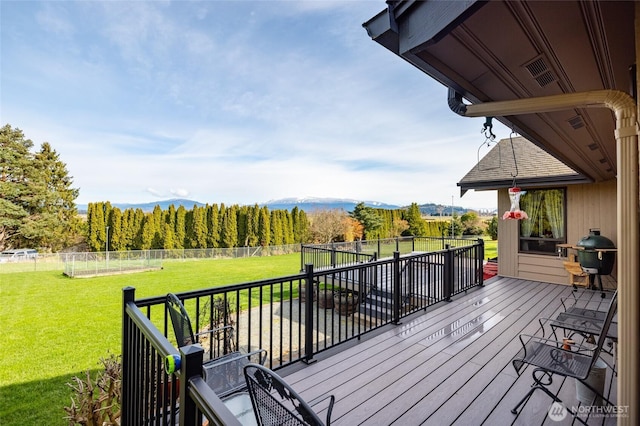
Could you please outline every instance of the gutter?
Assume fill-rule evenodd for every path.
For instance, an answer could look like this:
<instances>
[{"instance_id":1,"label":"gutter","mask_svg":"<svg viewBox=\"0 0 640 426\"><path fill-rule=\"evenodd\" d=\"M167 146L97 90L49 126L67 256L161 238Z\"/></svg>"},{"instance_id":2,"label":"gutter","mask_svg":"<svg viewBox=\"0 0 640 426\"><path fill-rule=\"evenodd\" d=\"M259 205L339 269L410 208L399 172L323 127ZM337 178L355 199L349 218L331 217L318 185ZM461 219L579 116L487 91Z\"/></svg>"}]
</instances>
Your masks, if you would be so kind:
<instances>
[{"instance_id":1,"label":"gutter","mask_svg":"<svg viewBox=\"0 0 640 426\"><path fill-rule=\"evenodd\" d=\"M462 102L462 95L449 87L448 104L453 111L462 116L468 117L501 116L549 112L557 111L575 108L598 108L605 107L610 109L615 113L617 121L616 139L618 139L618 132L622 132L621 137L629 132L636 136L636 105L633 99L627 94L621 91L613 90L603 90L546 96L533 98L490 102L467 105ZM631 120L629 124L624 123L625 118Z\"/></svg>"},{"instance_id":2,"label":"gutter","mask_svg":"<svg viewBox=\"0 0 640 426\"><path fill-rule=\"evenodd\" d=\"M619 298L619 334L618 359L621 376L618 380L618 403L623 406L632 407L627 419L618 418L618 424L632 424L637 421L638 413L633 400L638 394L638 370L637 355L640 351L639 333L640 315L638 308L640 301L640 263L639 208L640 204L639 187L638 136L639 130L636 112L638 106L631 96L623 92L614 90L602 90L505 101L499 101L467 105L462 102L462 96L453 89L449 89L448 103L451 109L458 114L465 117L505 116L556 111L577 108L607 108L614 112L616 118L615 137L618 175L617 173L617 270ZM640 17L640 8L636 8L636 15Z\"/></svg>"}]
</instances>

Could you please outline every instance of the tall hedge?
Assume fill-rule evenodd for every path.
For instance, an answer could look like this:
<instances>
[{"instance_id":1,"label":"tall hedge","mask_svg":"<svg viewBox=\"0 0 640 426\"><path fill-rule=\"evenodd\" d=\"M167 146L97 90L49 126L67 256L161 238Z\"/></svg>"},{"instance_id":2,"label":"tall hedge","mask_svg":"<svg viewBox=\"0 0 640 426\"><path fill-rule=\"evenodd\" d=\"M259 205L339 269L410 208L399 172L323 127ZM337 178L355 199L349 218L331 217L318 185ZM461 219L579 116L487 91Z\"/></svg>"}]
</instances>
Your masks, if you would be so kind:
<instances>
[{"instance_id":1,"label":"tall hedge","mask_svg":"<svg viewBox=\"0 0 640 426\"><path fill-rule=\"evenodd\" d=\"M249 206L208 204L204 206L195 206L189 210L182 206L171 205L164 211L157 205L151 213L131 208L123 210L113 207L109 202L89 203L87 214L87 240L92 251L103 251L106 247L106 227L109 227L109 250L166 249L192 249L245 246L263 246L308 243L311 236L309 219L306 212L296 207L291 210L270 210L265 206ZM447 221L424 221L415 203L408 209L372 209L368 212L379 217L381 224L367 237L371 239L395 238L406 228L402 235L431 236L440 236L450 227ZM399 228L397 223L405 223L404 228Z\"/></svg>"}]
</instances>

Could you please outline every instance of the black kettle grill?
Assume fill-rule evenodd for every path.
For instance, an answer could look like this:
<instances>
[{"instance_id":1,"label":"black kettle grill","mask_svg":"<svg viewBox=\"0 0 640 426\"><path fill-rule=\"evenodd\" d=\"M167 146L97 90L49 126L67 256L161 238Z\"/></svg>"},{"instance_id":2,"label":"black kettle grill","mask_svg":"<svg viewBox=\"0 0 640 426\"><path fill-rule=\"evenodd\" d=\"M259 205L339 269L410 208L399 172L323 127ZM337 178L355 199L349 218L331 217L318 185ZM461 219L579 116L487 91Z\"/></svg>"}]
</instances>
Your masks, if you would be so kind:
<instances>
[{"instance_id":1,"label":"black kettle grill","mask_svg":"<svg viewBox=\"0 0 640 426\"><path fill-rule=\"evenodd\" d=\"M600 231L596 229L590 229L589 234L581 239L577 244L578 250L578 260L584 272L589 273L589 288L594 288L595 280L597 276L600 290L603 291L602 281L601 276L611 274L615 262L616 252L616 248L613 242L609 239L600 235ZM605 297L604 292L601 297Z\"/></svg>"}]
</instances>

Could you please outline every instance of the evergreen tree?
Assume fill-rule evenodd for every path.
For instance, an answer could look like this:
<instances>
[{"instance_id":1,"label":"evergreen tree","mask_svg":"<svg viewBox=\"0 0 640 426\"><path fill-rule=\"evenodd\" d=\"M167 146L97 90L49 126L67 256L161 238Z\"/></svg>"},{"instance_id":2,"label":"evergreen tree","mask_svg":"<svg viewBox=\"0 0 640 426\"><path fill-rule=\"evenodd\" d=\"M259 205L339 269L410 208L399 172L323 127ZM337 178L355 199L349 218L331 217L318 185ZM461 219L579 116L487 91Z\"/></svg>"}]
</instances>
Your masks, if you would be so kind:
<instances>
[{"instance_id":1,"label":"evergreen tree","mask_svg":"<svg viewBox=\"0 0 640 426\"><path fill-rule=\"evenodd\" d=\"M405 233L409 235L416 236L427 236L426 221L422 218L421 213L419 207L417 203L412 203L408 209L404 219L408 222L409 227Z\"/></svg>"},{"instance_id":2,"label":"evergreen tree","mask_svg":"<svg viewBox=\"0 0 640 426\"><path fill-rule=\"evenodd\" d=\"M287 245L294 244L295 241L293 229L293 223L292 219L291 214L288 210L283 210L282 213L283 230L284 234L284 239L283 243Z\"/></svg>"},{"instance_id":3,"label":"evergreen tree","mask_svg":"<svg viewBox=\"0 0 640 426\"><path fill-rule=\"evenodd\" d=\"M23 235L30 236L37 246L49 248L53 251L57 251L71 244L79 228L79 221L75 204L78 193L77 189L71 188L72 180L64 163L60 161L59 155L52 149L49 143L45 142L35 156L35 166L38 171L42 180L38 184L42 193L35 198L40 200L37 214L31 216L27 226L29 230L24 230Z\"/></svg>"},{"instance_id":4,"label":"evergreen tree","mask_svg":"<svg viewBox=\"0 0 640 426\"><path fill-rule=\"evenodd\" d=\"M185 210L185 223L184 228L185 226L184 237L184 242L183 244L185 249L190 249L194 248L195 239L194 235L193 216L193 210Z\"/></svg>"},{"instance_id":5,"label":"evergreen tree","mask_svg":"<svg viewBox=\"0 0 640 426\"><path fill-rule=\"evenodd\" d=\"M123 244L125 249L129 250L133 249L134 240L137 233L133 228L134 222L134 210L130 208L124 210L123 217L122 225L123 233Z\"/></svg>"},{"instance_id":6,"label":"evergreen tree","mask_svg":"<svg viewBox=\"0 0 640 426\"><path fill-rule=\"evenodd\" d=\"M160 249L164 247L164 223L163 218L164 214L160 206L156 205L153 210L152 216L154 233L151 248L156 249Z\"/></svg>"},{"instance_id":7,"label":"evergreen tree","mask_svg":"<svg viewBox=\"0 0 640 426\"><path fill-rule=\"evenodd\" d=\"M365 205L362 201L355 206L354 211L349 213L351 217L359 221L364 227L363 239L371 238L375 238L378 230L382 227L383 223L382 219L372 207L365 206Z\"/></svg>"},{"instance_id":8,"label":"evergreen tree","mask_svg":"<svg viewBox=\"0 0 640 426\"><path fill-rule=\"evenodd\" d=\"M204 208L194 205L193 209L192 222L192 240L191 244L193 248L207 248L207 234L206 211Z\"/></svg>"},{"instance_id":9,"label":"evergreen tree","mask_svg":"<svg viewBox=\"0 0 640 426\"><path fill-rule=\"evenodd\" d=\"M179 206L176 211L175 228L175 249L181 249L185 248L185 243L186 221L186 210L183 206Z\"/></svg>"},{"instance_id":10,"label":"evergreen tree","mask_svg":"<svg viewBox=\"0 0 640 426\"><path fill-rule=\"evenodd\" d=\"M20 245L21 228L24 220L29 216L29 198L32 191L29 187L28 178L34 174L33 164L30 160L30 150L33 146L33 142L25 137L20 129L12 129L8 124L0 129L0 250Z\"/></svg>"},{"instance_id":11,"label":"evergreen tree","mask_svg":"<svg viewBox=\"0 0 640 426\"><path fill-rule=\"evenodd\" d=\"M258 238L260 246L268 246L270 242L271 238L271 230L269 214L268 208L265 206L263 206L260 211L258 222Z\"/></svg>"},{"instance_id":12,"label":"evergreen tree","mask_svg":"<svg viewBox=\"0 0 640 426\"><path fill-rule=\"evenodd\" d=\"M48 143L44 143L38 153L32 154L33 141L25 138L22 131L7 124L0 129L0 249L22 246L58 250L71 242L79 227L75 203L79 190L71 188L72 180L67 171L66 166Z\"/></svg>"},{"instance_id":13,"label":"evergreen tree","mask_svg":"<svg viewBox=\"0 0 640 426\"><path fill-rule=\"evenodd\" d=\"M175 207L172 203L164 213L163 231L164 239L164 243L163 248L168 249L174 249L176 244L175 239L175 229L176 211Z\"/></svg>"},{"instance_id":14,"label":"evergreen tree","mask_svg":"<svg viewBox=\"0 0 640 426\"><path fill-rule=\"evenodd\" d=\"M298 209L297 206L292 209L291 214L292 221L293 223L294 243L307 243L309 240L309 220L304 210Z\"/></svg>"},{"instance_id":15,"label":"evergreen tree","mask_svg":"<svg viewBox=\"0 0 640 426\"><path fill-rule=\"evenodd\" d=\"M171 250L175 248L175 243L174 228L172 223L164 223L164 246L163 248L167 250Z\"/></svg>"},{"instance_id":16,"label":"evergreen tree","mask_svg":"<svg viewBox=\"0 0 640 426\"><path fill-rule=\"evenodd\" d=\"M498 217L494 215L490 220L486 221L487 227L487 232L490 237L494 241L498 239Z\"/></svg>"},{"instance_id":17,"label":"evergreen tree","mask_svg":"<svg viewBox=\"0 0 640 426\"><path fill-rule=\"evenodd\" d=\"M222 246L229 248L236 247L238 242L237 237L238 237L237 226L237 217L236 206L234 205L225 210L225 213L222 219L222 230L221 234L222 238Z\"/></svg>"},{"instance_id":18,"label":"evergreen tree","mask_svg":"<svg viewBox=\"0 0 640 426\"><path fill-rule=\"evenodd\" d=\"M256 247L260 245L259 232L259 224L261 208L258 204L254 204L250 209L250 219L248 222L248 227L247 246Z\"/></svg>"},{"instance_id":19,"label":"evergreen tree","mask_svg":"<svg viewBox=\"0 0 640 426\"><path fill-rule=\"evenodd\" d=\"M121 211L119 208L114 207L111 211L109 218L109 238L108 247L110 251L121 251L126 249L124 234L123 223L123 216Z\"/></svg>"},{"instance_id":20,"label":"evergreen tree","mask_svg":"<svg viewBox=\"0 0 640 426\"><path fill-rule=\"evenodd\" d=\"M219 210L217 204L207 205L207 247L214 248L219 247L220 235Z\"/></svg>"},{"instance_id":21,"label":"evergreen tree","mask_svg":"<svg viewBox=\"0 0 640 426\"><path fill-rule=\"evenodd\" d=\"M227 247L225 246L224 237L224 220L227 210L227 209L224 203L221 203L220 206L218 215L219 225L218 236L219 234L219 247Z\"/></svg>"},{"instance_id":22,"label":"evergreen tree","mask_svg":"<svg viewBox=\"0 0 640 426\"><path fill-rule=\"evenodd\" d=\"M240 246L247 246L248 226L248 222L249 218L248 213L248 206L240 206L237 210L237 226L238 234L237 239Z\"/></svg>"},{"instance_id":23,"label":"evergreen tree","mask_svg":"<svg viewBox=\"0 0 640 426\"><path fill-rule=\"evenodd\" d=\"M101 251L105 250L106 227L107 225L104 213L105 211L105 207L104 203L90 203L88 206L88 237L87 241L90 251Z\"/></svg>"},{"instance_id":24,"label":"evergreen tree","mask_svg":"<svg viewBox=\"0 0 640 426\"><path fill-rule=\"evenodd\" d=\"M143 249L143 228L145 217L144 213L141 208L136 208L133 213L133 220L131 226L132 232L134 233L132 237L132 250L139 250ZM150 240L154 237L151 235Z\"/></svg>"},{"instance_id":25,"label":"evergreen tree","mask_svg":"<svg viewBox=\"0 0 640 426\"><path fill-rule=\"evenodd\" d=\"M271 211L270 218L270 226L271 230L270 241L270 245L275 246L283 245L284 238L281 217L279 211L275 210Z\"/></svg>"},{"instance_id":26,"label":"evergreen tree","mask_svg":"<svg viewBox=\"0 0 640 426\"><path fill-rule=\"evenodd\" d=\"M143 250L147 250L152 248L153 239L155 234L155 229L153 215L151 214L146 214L143 219L142 223L142 227L140 249Z\"/></svg>"}]
</instances>

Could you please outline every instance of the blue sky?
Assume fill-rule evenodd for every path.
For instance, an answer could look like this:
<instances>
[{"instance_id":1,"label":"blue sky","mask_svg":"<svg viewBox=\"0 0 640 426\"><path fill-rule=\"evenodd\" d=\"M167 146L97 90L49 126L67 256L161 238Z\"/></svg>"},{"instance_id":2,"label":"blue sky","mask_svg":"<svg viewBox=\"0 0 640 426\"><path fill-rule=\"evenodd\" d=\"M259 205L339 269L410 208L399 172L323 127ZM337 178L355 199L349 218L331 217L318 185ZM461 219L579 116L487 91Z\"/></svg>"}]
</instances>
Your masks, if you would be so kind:
<instances>
[{"instance_id":1,"label":"blue sky","mask_svg":"<svg viewBox=\"0 0 640 426\"><path fill-rule=\"evenodd\" d=\"M249 204L287 197L333 197L401 204L435 202L477 208L495 208L495 192L468 192L461 200L456 183L477 163L484 119L459 117L447 108L445 88L370 39L361 24L386 7L384 1L98 1L1 1L1 40L0 121L21 129L37 146L46 141L60 154L81 193L77 201L145 202L179 197L210 203ZM508 137L508 130L499 124L493 127L498 139Z\"/></svg>"}]
</instances>

